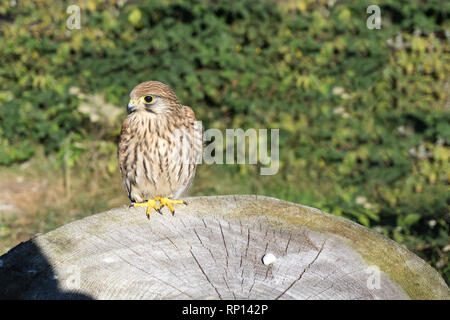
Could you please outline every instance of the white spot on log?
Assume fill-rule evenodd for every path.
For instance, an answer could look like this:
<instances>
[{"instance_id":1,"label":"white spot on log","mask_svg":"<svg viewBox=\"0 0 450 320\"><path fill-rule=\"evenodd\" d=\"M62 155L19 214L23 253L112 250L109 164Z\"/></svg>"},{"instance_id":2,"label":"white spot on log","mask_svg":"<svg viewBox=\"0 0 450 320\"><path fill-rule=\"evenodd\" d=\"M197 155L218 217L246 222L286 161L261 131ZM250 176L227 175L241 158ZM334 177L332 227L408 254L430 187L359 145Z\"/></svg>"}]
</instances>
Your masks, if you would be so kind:
<instances>
[{"instance_id":1,"label":"white spot on log","mask_svg":"<svg viewBox=\"0 0 450 320\"><path fill-rule=\"evenodd\" d=\"M269 265L275 262L278 259L271 253L267 253L269 254L265 254L262 258L262 261L264 265Z\"/></svg>"},{"instance_id":2,"label":"white spot on log","mask_svg":"<svg viewBox=\"0 0 450 320\"><path fill-rule=\"evenodd\" d=\"M115 259L110 257L107 257L103 259L103 262L108 263L112 263L116 261Z\"/></svg>"}]
</instances>

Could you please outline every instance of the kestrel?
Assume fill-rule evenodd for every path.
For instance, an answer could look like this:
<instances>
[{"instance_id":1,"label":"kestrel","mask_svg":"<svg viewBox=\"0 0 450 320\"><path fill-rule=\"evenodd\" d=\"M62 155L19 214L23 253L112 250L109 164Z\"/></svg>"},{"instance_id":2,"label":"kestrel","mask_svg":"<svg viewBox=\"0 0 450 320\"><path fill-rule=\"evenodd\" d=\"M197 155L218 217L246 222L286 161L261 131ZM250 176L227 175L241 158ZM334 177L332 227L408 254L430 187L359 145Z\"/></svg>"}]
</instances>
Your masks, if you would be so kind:
<instances>
[{"instance_id":1,"label":"kestrel","mask_svg":"<svg viewBox=\"0 0 450 320\"><path fill-rule=\"evenodd\" d=\"M123 123L118 146L118 161L123 183L133 206L142 206L147 207L146 215L149 217L152 208L159 212L164 205L174 214L174 204L186 204L179 198L186 194L194 179L196 168L196 156L199 152L198 145L194 141L194 130L195 114L191 108L180 103L174 91L167 85L157 81L149 81L138 84L130 93L130 99L127 109L128 115Z\"/></svg>"}]
</instances>

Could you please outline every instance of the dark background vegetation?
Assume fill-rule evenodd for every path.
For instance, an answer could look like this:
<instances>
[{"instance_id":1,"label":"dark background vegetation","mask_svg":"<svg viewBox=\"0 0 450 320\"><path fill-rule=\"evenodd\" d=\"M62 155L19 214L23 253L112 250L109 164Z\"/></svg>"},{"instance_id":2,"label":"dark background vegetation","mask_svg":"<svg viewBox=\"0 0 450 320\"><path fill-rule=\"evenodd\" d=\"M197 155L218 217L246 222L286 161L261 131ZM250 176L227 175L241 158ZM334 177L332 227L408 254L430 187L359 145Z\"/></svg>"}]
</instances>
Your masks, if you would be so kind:
<instances>
[{"instance_id":1,"label":"dark background vegetation","mask_svg":"<svg viewBox=\"0 0 450 320\"><path fill-rule=\"evenodd\" d=\"M201 165L191 195L210 195L234 193L263 194L311 206L357 221L403 244L434 266L448 282L450 274L449 258L450 150L450 79L449 30L450 1L322 1L220 0L196 1L110 1L106 0L64 1L38 0L31 1L2 1L0 6L0 254L37 232L45 232L70 221L127 202L120 180L116 160L116 145L130 90L141 81L159 80L172 86L183 103L192 107L206 128L280 128L280 172L273 176L260 176L258 166L230 165ZM382 30L368 30L366 9L371 3L381 6ZM66 7L74 3L81 7L81 30L68 30Z\"/></svg>"}]
</instances>

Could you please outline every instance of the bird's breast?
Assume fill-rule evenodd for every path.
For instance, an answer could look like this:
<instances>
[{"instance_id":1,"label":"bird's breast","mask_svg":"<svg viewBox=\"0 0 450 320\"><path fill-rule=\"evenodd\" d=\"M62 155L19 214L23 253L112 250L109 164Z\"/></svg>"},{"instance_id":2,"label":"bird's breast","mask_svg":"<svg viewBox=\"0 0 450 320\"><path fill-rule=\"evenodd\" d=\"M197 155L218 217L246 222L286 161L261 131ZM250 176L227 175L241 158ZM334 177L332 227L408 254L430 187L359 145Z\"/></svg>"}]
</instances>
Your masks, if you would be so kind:
<instances>
[{"instance_id":1,"label":"bird's breast","mask_svg":"<svg viewBox=\"0 0 450 320\"><path fill-rule=\"evenodd\" d=\"M156 196L173 197L181 187L187 184L195 171L195 165L193 161L192 142L185 128L166 122L157 121L147 117L143 119L131 118L126 130L122 132L119 147L119 158L124 184L129 184L130 188L129 192L136 201L143 201Z\"/></svg>"}]
</instances>

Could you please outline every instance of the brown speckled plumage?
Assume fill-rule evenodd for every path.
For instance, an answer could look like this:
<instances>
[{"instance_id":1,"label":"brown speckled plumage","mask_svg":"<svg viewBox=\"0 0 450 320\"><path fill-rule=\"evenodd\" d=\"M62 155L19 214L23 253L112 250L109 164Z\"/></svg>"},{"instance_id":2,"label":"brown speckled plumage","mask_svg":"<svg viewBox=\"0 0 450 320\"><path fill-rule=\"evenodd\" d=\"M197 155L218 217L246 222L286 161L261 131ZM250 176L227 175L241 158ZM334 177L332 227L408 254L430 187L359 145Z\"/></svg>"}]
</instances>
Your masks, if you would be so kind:
<instances>
[{"instance_id":1,"label":"brown speckled plumage","mask_svg":"<svg viewBox=\"0 0 450 320\"><path fill-rule=\"evenodd\" d=\"M136 109L127 116L123 123L118 148L118 160L123 182L131 202L141 202L158 197L163 197L176 199L186 194L194 178L196 169L195 155L193 133L194 129L195 115L192 109L181 104L174 92L169 86L157 81L149 81L140 84L133 89L130 94L131 101L136 101ZM141 98L146 95L152 95L154 102L150 105L144 104ZM180 136L179 132L185 133Z\"/></svg>"}]
</instances>

